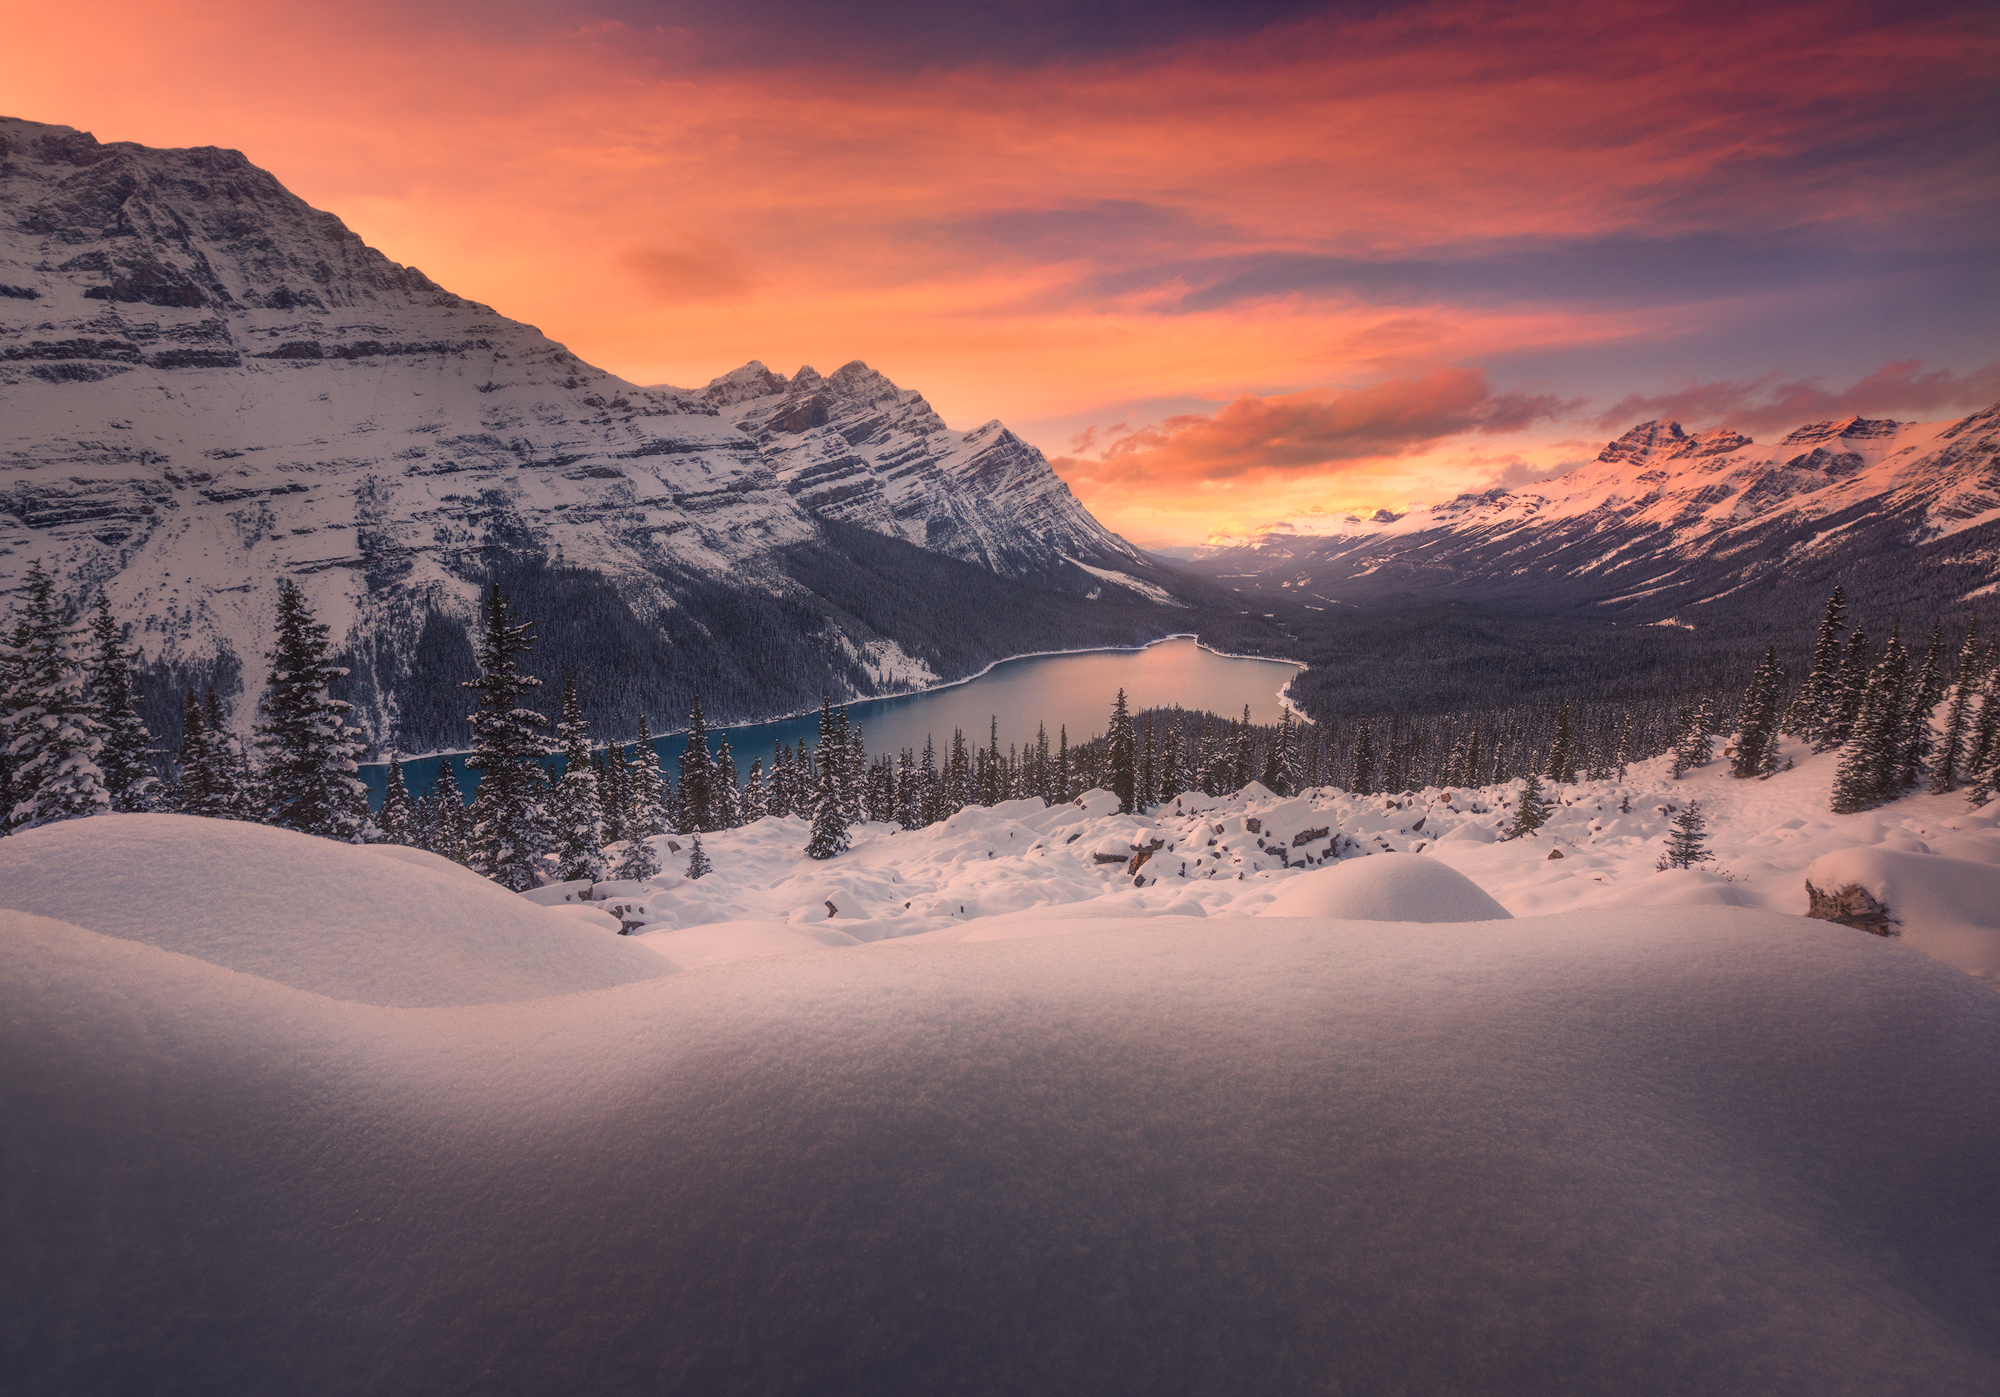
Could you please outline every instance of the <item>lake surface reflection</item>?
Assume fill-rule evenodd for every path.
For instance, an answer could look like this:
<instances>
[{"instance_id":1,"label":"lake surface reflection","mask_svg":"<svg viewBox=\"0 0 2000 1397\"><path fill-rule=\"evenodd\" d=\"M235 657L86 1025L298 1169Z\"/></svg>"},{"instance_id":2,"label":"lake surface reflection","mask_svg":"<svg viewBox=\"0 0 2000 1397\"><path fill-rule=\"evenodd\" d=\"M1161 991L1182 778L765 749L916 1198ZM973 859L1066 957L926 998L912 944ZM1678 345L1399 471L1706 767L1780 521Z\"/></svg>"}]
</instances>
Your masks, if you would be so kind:
<instances>
[{"instance_id":1,"label":"lake surface reflection","mask_svg":"<svg viewBox=\"0 0 2000 1397\"><path fill-rule=\"evenodd\" d=\"M849 704L849 719L862 725L870 755L895 754L907 746L920 752L928 735L934 740L941 760L949 751L954 729L963 729L969 746L984 746L996 717L1001 748L1032 746L1040 723L1046 724L1052 749L1064 725L1073 744L1104 732L1115 694L1122 686L1132 710L1178 706L1238 717L1247 703L1254 722L1276 723L1282 711L1279 693L1301 667L1295 662L1227 656L1202 648L1193 638L1175 638L1137 650L1094 651L1008 659L973 680L921 693ZM711 731L710 748L726 732L740 772L758 757L770 766L774 744L817 740L817 714ZM413 795L426 791L442 761L451 760L469 796L477 774L463 769L462 755L405 760L405 779ZM687 741L677 733L656 740L664 764L673 771ZM362 769L374 805L379 805L386 768L373 764Z\"/></svg>"}]
</instances>

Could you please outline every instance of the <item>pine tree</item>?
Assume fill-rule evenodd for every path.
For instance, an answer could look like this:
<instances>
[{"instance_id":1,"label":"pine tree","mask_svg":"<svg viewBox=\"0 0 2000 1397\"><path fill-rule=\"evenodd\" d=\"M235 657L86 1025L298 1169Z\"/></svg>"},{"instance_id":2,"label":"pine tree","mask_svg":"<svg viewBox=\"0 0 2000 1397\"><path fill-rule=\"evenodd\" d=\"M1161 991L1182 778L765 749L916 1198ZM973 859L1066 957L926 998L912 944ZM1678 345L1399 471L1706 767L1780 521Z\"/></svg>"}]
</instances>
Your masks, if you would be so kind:
<instances>
[{"instance_id":1,"label":"pine tree","mask_svg":"<svg viewBox=\"0 0 2000 1397\"><path fill-rule=\"evenodd\" d=\"M1687 707L1675 748L1674 775L1676 779L1687 771L1704 766L1714 759L1714 702L1705 694Z\"/></svg>"},{"instance_id":2,"label":"pine tree","mask_svg":"<svg viewBox=\"0 0 2000 1397\"><path fill-rule=\"evenodd\" d=\"M726 733L720 736L710 769L710 809L715 828L721 830L739 828L743 823L737 769Z\"/></svg>"},{"instance_id":3,"label":"pine tree","mask_svg":"<svg viewBox=\"0 0 2000 1397\"><path fill-rule=\"evenodd\" d=\"M1781 731L1813 741L1815 751L1826 750L1821 743L1836 720L1843 692L1842 676L1843 652L1840 637L1846 626L1844 618L1846 608L1843 588L1837 585L1833 590L1823 614L1808 675L1786 712L1781 724Z\"/></svg>"},{"instance_id":4,"label":"pine tree","mask_svg":"<svg viewBox=\"0 0 2000 1397\"><path fill-rule=\"evenodd\" d=\"M973 791L971 765L962 730L954 729L952 747L943 776L944 805L940 816L946 818L971 804Z\"/></svg>"},{"instance_id":5,"label":"pine tree","mask_svg":"<svg viewBox=\"0 0 2000 1397\"><path fill-rule=\"evenodd\" d=\"M1980 712L1974 724L1965 764L1968 786L1967 803L1974 808L1982 807L1991 797L1994 787L2000 783L2000 670L1990 670L1980 700Z\"/></svg>"},{"instance_id":6,"label":"pine tree","mask_svg":"<svg viewBox=\"0 0 2000 1397\"><path fill-rule=\"evenodd\" d=\"M608 745L601 759L595 760L600 802L603 813L604 840L607 845L626 841L630 836L632 771L623 745L614 742Z\"/></svg>"},{"instance_id":7,"label":"pine tree","mask_svg":"<svg viewBox=\"0 0 2000 1397\"><path fill-rule=\"evenodd\" d=\"M0 696L0 716L11 766L9 794L14 798L7 825L16 830L110 812L111 800L99 762L104 742L104 725L97 719L76 649L76 637L54 596L53 580L38 561L31 564L25 581L25 594L5 659L6 692Z\"/></svg>"},{"instance_id":8,"label":"pine tree","mask_svg":"<svg viewBox=\"0 0 2000 1397\"><path fill-rule=\"evenodd\" d=\"M1947 687L1943 671L1943 646L1941 622L1934 621L1924 657L1911 681L1898 735L1898 754L1894 780L1898 790L1918 784L1929 767L1937 743L1932 719Z\"/></svg>"},{"instance_id":9,"label":"pine tree","mask_svg":"<svg viewBox=\"0 0 2000 1397\"><path fill-rule=\"evenodd\" d=\"M513 891L524 892L540 885L554 839L547 804L546 758L549 754L546 718L520 703L542 681L521 672L517 659L531 647L530 623L516 622L497 584L490 584L484 605L484 631L478 653L480 676L462 685L479 693L477 708L470 718L474 748L466 764L481 774L471 810L472 827L468 839L468 866Z\"/></svg>"},{"instance_id":10,"label":"pine tree","mask_svg":"<svg viewBox=\"0 0 2000 1397\"><path fill-rule=\"evenodd\" d=\"M1627 712L1622 723L1614 760L1615 768L1615 779L1622 784L1627 778L1627 770L1631 757L1634 720L1631 714ZM1476 783L1476 777L1467 777L1468 783Z\"/></svg>"},{"instance_id":11,"label":"pine tree","mask_svg":"<svg viewBox=\"0 0 2000 1397\"><path fill-rule=\"evenodd\" d=\"M613 872L613 877L621 880L644 881L661 873L661 866L653 839L648 837L635 837L625 840Z\"/></svg>"},{"instance_id":12,"label":"pine tree","mask_svg":"<svg viewBox=\"0 0 2000 1397\"><path fill-rule=\"evenodd\" d=\"M740 821L745 824L753 823L766 814L766 785L761 758L754 758L746 777L740 803Z\"/></svg>"},{"instance_id":13,"label":"pine tree","mask_svg":"<svg viewBox=\"0 0 2000 1397\"><path fill-rule=\"evenodd\" d=\"M210 685L203 698L203 710L215 767L228 802L222 817L254 822L261 820L269 804L263 784L253 771L243 745L231 729L216 690Z\"/></svg>"},{"instance_id":14,"label":"pine tree","mask_svg":"<svg viewBox=\"0 0 2000 1397\"><path fill-rule=\"evenodd\" d=\"M642 841L664 833L667 828L665 778L660 766L657 745L650 732L647 715L641 714L633 752L627 763L627 812L624 833L628 841Z\"/></svg>"},{"instance_id":15,"label":"pine tree","mask_svg":"<svg viewBox=\"0 0 2000 1397\"><path fill-rule=\"evenodd\" d=\"M826 860L846 851L849 846L848 824L844 817L843 769L846 755L844 737L831 709L830 695L823 695L816 760L819 769L811 800L811 828L805 854L814 860ZM961 732L956 741L955 761L963 761L963 740Z\"/></svg>"},{"instance_id":16,"label":"pine tree","mask_svg":"<svg viewBox=\"0 0 2000 1397\"><path fill-rule=\"evenodd\" d=\"M1369 795L1374 793L1375 762L1375 751L1372 733L1368 721L1364 718L1357 727L1352 763L1351 791L1359 795Z\"/></svg>"},{"instance_id":17,"label":"pine tree","mask_svg":"<svg viewBox=\"0 0 2000 1397\"><path fill-rule=\"evenodd\" d=\"M1065 803L1072 799L1076 793L1073 781L1071 755L1067 739L1066 724L1059 727L1059 743L1051 780L1051 789L1048 799L1051 804Z\"/></svg>"},{"instance_id":18,"label":"pine tree","mask_svg":"<svg viewBox=\"0 0 2000 1397\"><path fill-rule=\"evenodd\" d=\"M238 818L240 811L235 775L221 745L224 736L214 730L201 701L191 687L186 692L183 715L182 744L177 755L177 777L173 797L174 807L181 813L208 818Z\"/></svg>"},{"instance_id":19,"label":"pine tree","mask_svg":"<svg viewBox=\"0 0 2000 1397\"><path fill-rule=\"evenodd\" d=\"M691 880L698 880L713 871L712 865L703 847L699 831L692 833L684 875Z\"/></svg>"},{"instance_id":20,"label":"pine tree","mask_svg":"<svg viewBox=\"0 0 2000 1397\"><path fill-rule=\"evenodd\" d=\"M1764 778L1777 771L1778 701L1783 685L1783 674L1776 658L1774 646L1767 646L1766 655L1754 673L1741 705L1739 731L1728 752L1733 776L1739 779Z\"/></svg>"},{"instance_id":21,"label":"pine tree","mask_svg":"<svg viewBox=\"0 0 2000 1397\"><path fill-rule=\"evenodd\" d=\"M606 842L602 806L596 771L591 759L589 733L572 674L565 677L557 735L559 747L565 764L550 801L554 851L557 856L555 876L559 881L586 880L601 881L605 875L603 848Z\"/></svg>"},{"instance_id":22,"label":"pine tree","mask_svg":"<svg viewBox=\"0 0 2000 1397\"><path fill-rule=\"evenodd\" d=\"M152 737L136 712L133 678L134 655L123 650L121 631L112 615L107 595L100 590L91 624L93 652L86 676L86 693L104 730L103 745L98 760L113 810L124 814L152 810L162 794L159 777L154 769Z\"/></svg>"},{"instance_id":23,"label":"pine tree","mask_svg":"<svg viewBox=\"0 0 2000 1397\"><path fill-rule=\"evenodd\" d=\"M1956 790L1963 772L1972 722L1973 704L1981 676L1978 671L1978 624L1974 618L1959 649L1951 701L1930 767L1928 789L1936 795Z\"/></svg>"},{"instance_id":24,"label":"pine tree","mask_svg":"<svg viewBox=\"0 0 2000 1397\"><path fill-rule=\"evenodd\" d=\"M711 831L715 828L711 790L713 769L712 758L707 742L707 729L700 699L697 694L690 713L687 736L679 762L677 827L683 832Z\"/></svg>"},{"instance_id":25,"label":"pine tree","mask_svg":"<svg viewBox=\"0 0 2000 1397\"><path fill-rule=\"evenodd\" d=\"M1558 711L1555 732L1544 773L1549 780L1562 784L1574 784L1575 778L1576 758L1569 703L1565 701Z\"/></svg>"},{"instance_id":26,"label":"pine tree","mask_svg":"<svg viewBox=\"0 0 2000 1397\"><path fill-rule=\"evenodd\" d=\"M471 866L472 814L465 800L457 772L450 760L441 761L425 801L427 812L427 849L456 862Z\"/></svg>"},{"instance_id":27,"label":"pine tree","mask_svg":"<svg viewBox=\"0 0 2000 1397\"><path fill-rule=\"evenodd\" d=\"M1509 839L1518 838L1542 826L1548 819L1548 809L1540 780L1532 770L1526 776L1516 816L1505 837Z\"/></svg>"},{"instance_id":28,"label":"pine tree","mask_svg":"<svg viewBox=\"0 0 2000 1397\"><path fill-rule=\"evenodd\" d=\"M927 826L942 818L939 791L940 774L938 770L932 736L927 733L918 771L919 790L918 795L918 826Z\"/></svg>"},{"instance_id":29,"label":"pine tree","mask_svg":"<svg viewBox=\"0 0 2000 1397\"><path fill-rule=\"evenodd\" d=\"M1827 721L1815 741L1813 751L1820 752L1834 749L1847 744L1857 719L1873 668L1868 653L1866 632L1857 628L1850 637L1844 651L1836 686L1829 701Z\"/></svg>"},{"instance_id":30,"label":"pine tree","mask_svg":"<svg viewBox=\"0 0 2000 1397\"><path fill-rule=\"evenodd\" d=\"M1907 658L1894 631L1865 688L1848 740L1843 750L1832 788L1831 807L1834 813L1852 813L1879 805L1896 794L1901 763L1907 684Z\"/></svg>"},{"instance_id":31,"label":"pine tree","mask_svg":"<svg viewBox=\"0 0 2000 1397\"><path fill-rule=\"evenodd\" d=\"M417 815L416 806L406 787L404 773L398 754L391 751L387 767L385 796L375 820L382 842L411 847L418 847Z\"/></svg>"},{"instance_id":32,"label":"pine tree","mask_svg":"<svg viewBox=\"0 0 2000 1397\"><path fill-rule=\"evenodd\" d=\"M256 739L261 758L259 781L269 824L351 843L361 838L368 823L366 788L358 776L358 764L365 751L360 732L346 722L353 705L331 697L330 685L349 671L328 662L331 628L315 620L299 587L288 577L279 586L276 635Z\"/></svg>"},{"instance_id":33,"label":"pine tree","mask_svg":"<svg viewBox=\"0 0 2000 1397\"><path fill-rule=\"evenodd\" d=\"M1698 803L1691 803L1675 817L1665 850L1655 867L1663 871L1670 868L1689 868L1697 863L1712 860L1714 856L1706 847L1705 822Z\"/></svg>"},{"instance_id":34,"label":"pine tree","mask_svg":"<svg viewBox=\"0 0 2000 1397\"><path fill-rule=\"evenodd\" d=\"M1169 727L1161 745L1159 764L1159 799L1163 802L1172 800L1184 792L1187 786L1182 759L1182 738L1179 724Z\"/></svg>"},{"instance_id":35,"label":"pine tree","mask_svg":"<svg viewBox=\"0 0 2000 1397\"><path fill-rule=\"evenodd\" d=\"M1111 712L1107 737L1108 747L1108 789L1118 797L1120 812L1130 814L1135 810L1137 793L1137 758L1135 733L1125 692L1122 687L1116 693Z\"/></svg>"},{"instance_id":36,"label":"pine tree","mask_svg":"<svg viewBox=\"0 0 2000 1397\"><path fill-rule=\"evenodd\" d=\"M863 805L867 767L866 750L860 723L850 723L850 716L844 706L838 716L843 758L841 769L841 817L849 826L864 818Z\"/></svg>"}]
</instances>

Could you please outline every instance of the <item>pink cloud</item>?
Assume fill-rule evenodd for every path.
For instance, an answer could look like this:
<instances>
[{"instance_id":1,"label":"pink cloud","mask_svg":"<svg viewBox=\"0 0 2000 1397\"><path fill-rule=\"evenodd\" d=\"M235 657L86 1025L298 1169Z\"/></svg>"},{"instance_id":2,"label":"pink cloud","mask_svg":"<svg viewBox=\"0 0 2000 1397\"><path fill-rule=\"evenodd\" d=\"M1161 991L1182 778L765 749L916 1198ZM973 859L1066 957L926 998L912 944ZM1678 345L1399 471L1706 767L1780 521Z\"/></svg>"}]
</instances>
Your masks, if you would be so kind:
<instances>
[{"instance_id":1,"label":"pink cloud","mask_svg":"<svg viewBox=\"0 0 2000 1397\"><path fill-rule=\"evenodd\" d=\"M1921 360L1892 361L1846 388L1827 390L1815 379L1784 380L1776 373L1750 380L1697 383L1662 395L1627 395L1598 417L1595 424L1606 430L1621 430L1646 419L1679 421L1686 424L1727 425L1750 431L1772 431L1810 420L1872 414L1927 413L1954 407L1979 407L2000 399L2000 361L1961 375L1942 368L1924 372Z\"/></svg>"}]
</instances>

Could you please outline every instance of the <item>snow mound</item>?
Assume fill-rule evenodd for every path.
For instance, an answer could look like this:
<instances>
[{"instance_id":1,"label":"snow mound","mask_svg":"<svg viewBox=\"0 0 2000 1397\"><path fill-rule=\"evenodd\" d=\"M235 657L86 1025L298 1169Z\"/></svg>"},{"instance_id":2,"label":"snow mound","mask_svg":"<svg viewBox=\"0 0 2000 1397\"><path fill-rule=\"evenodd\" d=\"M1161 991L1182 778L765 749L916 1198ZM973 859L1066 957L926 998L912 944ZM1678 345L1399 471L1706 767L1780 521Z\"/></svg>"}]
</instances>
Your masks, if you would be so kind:
<instances>
[{"instance_id":1,"label":"snow mound","mask_svg":"<svg viewBox=\"0 0 2000 1397\"><path fill-rule=\"evenodd\" d=\"M825 926L793 926L776 922L739 921L648 933L635 937L635 942L651 949L683 970L760 957L825 951L829 949L860 944L856 938Z\"/></svg>"},{"instance_id":2,"label":"snow mound","mask_svg":"<svg viewBox=\"0 0 2000 1397\"><path fill-rule=\"evenodd\" d=\"M1875 846L1850 848L1823 855L1807 866L1803 881L1826 893L1857 884L1887 908L1902 939L1933 956L1984 977L2000 977L2000 867L1918 851Z\"/></svg>"},{"instance_id":3,"label":"snow mound","mask_svg":"<svg viewBox=\"0 0 2000 1397\"><path fill-rule=\"evenodd\" d=\"M1322 868L1287 881L1260 914L1281 917L1312 917L1365 921L1442 923L1510 919L1511 914L1471 879L1444 864L1409 855L1380 855L1357 859Z\"/></svg>"},{"instance_id":4,"label":"snow mound","mask_svg":"<svg viewBox=\"0 0 2000 1397\"><path fill-rule=\"evenodd\" d=\"M1708 1393L1909 1397L2000 1391L2000 995L1898 942L1771 912L1703 908L1558 914L1484 927L1164 916L1088 922L1066 935L961 945L880 944L751 960L579 994L435 1011L344 1003L53 921L0 913L1 1296L10 1394L189 1391L386 1394L1001 1392Z\"/></svg>"},{"instance_id":5,"label":"snow mound","mask_svg":"<svg viewBox=\"0 0 2000 1397\"><path fill-rule=\"evenodd\" d=\"M37 828L0 840L0 907L46 916L335 999L402 1007L480 1004L589 990L670 973L659 957L570 912L540 908L447 859L409 848L349 845L259 825L178 815L109 815Z\"/></svg>"}]
</instances>

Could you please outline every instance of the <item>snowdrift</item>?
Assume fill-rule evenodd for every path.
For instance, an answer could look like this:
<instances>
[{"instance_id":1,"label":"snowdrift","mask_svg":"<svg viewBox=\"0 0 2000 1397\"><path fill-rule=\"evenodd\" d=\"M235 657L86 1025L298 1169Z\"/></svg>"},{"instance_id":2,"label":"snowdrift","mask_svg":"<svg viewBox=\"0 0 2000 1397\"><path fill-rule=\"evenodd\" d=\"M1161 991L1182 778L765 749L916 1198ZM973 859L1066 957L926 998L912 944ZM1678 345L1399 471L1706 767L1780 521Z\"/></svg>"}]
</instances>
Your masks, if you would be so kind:
<instances>
[{"instance_id":1,"label":"snowdrift","mask_svg":"<svg viewBox=\"0 0 2000 1397\"><path fill-rule=\"evenodd\" d=\"M1551 1392L1990 1393L2000 1387L2000 995L1904 944L1760 909L1681 908L1570 913L1459 925L1191 915L1071 920L1046 912L1043 936L950 944L902 940L751 960L523 1002L392 1009L327 997L139 940L18 913L0 914L1 1326L10 1394L199 1391L317 1393ZM380 859L380 882L343 901L282 838L310 895L270 898L318 927L394 901L378 892L418 866ZM264 882L246 837L232 863L175 875L193 922ZM51 874L38 898L110 920L100 868ZM474 895L437 871L440 903L403 901L406 945ZM175 908L135 869L127 926ZM150 939L234 950L237 941L156 925ZM549 985L573 989L576 961L562 960Z\"/></svg>"},{"instance_id":2,"label":"snowdrift","mask_svg":"<svg viewBox=\"0 0 2000 1397\"><path fill-rule=\"evenodd\" d=\"M1511 914L1467 877L1442 864L1411 856L1374 856L1317 870L1287 881L1262 911L1262 915L1402 922L1468 922L1510 919Z\"/></svg>"},{"instance_id":3,"label":"snowdrift","mask_svg":"<svg viewBox=\"0 0 2000 1397\"><path fill-rule=\"evenodd\" d=\"M176 815L111 815L47 826L0 839L0 906L64 920L107 935L142 942L331 998L391 1007L479 1004L594 989L672 972L663 958L567 913L540 908L436 854L391 846L356 847L265 826Z\"/></svg>"}]
</instances>

